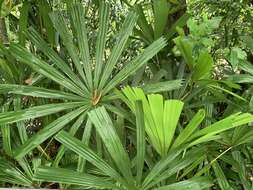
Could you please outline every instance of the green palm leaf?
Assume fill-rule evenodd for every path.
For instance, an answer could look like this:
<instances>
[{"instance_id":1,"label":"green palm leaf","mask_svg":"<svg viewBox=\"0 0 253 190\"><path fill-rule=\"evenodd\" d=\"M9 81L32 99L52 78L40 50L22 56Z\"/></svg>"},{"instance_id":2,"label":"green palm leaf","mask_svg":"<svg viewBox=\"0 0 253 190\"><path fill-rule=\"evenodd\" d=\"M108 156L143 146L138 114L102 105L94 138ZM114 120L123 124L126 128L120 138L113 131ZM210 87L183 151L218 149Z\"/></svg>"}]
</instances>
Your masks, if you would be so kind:
<instances>
[{"instance_id":1,"label":"green palm leaf","mask_svg":"<svg viewBox=\"0 0 253 190\"><path fill-rule=\"evenodd\" d=\"M83 132L82 141L87 147L89 145L90 137L91 139L92 128L92 124L90 120L88 118L85 128ZM82 172L84 172L85 167L86 163L86 161L83 157L79 156L78 161L77 171Z\"/></svg>"},{"instance_id":2,"label":"green palm leaf","mask_svg":"<svg viewBox=\"0 0 253 190\"><path fill-rule=\"evenodd\" d=\"M160 161L155 164L155 166L151 169L149 173L145 178L142 184L143 188L147 187L156 177L159 177L159 174L167 168L169 164L173 162L184 149L185 148L181 147L180 148L173 150L166 155L168 156L163 157Z\"/></svg>"},{"instance_id":3,"label":"green palm leaf","mask_svg":"<svg viewBox=\"0 0 253 190\"><path fill-rule=\"evenodd\" d=\"M182 156L180 155L167 165L162 171L162 172L155 177L153 178L152 182L147 185L146 189L151 189L149 188L154 187L158 184L167 179L168 179L180 171L181 171L191 164L201 156L206 153L202 150L204 150L204 149L200 147L200 148L193 149L188 151Z\"/></svg>"},{"instance_id":4,"label":"green palm leaf","mask_svg":"<svg viewBox=\"0 0 253 190\"><path fill-rule=\"evenodd\" d=\"M73 151L101 170L105 176L106 175L109 176L118 181L124 183L124 181L118 172L116 171L100 157L95 153L88 147L85 145L79 140L67 133L67 132L62 131L54 137L66 147Z\"/></svg>"},{"instance_id":5,"label":"green palm leaf","mask_svg":"<svg viewBox=\"0 0 253 190\"><path fill-rule=\"evenodd\" d=\"M183 80L169 80L171 81L166 81L154 83L149 83L142 86L141 87L146 94L162 92L166 92L179 89L181 86L182 88Z\"/></svg>"},{"instance_id":6,"label":"green palm leaf","mask_svg":"<svg viewBox=\"0 0 253 190\"><path fill-rule=\"evenodd\" d=\"M193 45L190 40L181 36L180 36L176 38L175 37L174 41L181 53L190 69L193 69L196 63L195 62L192 54L193 50Z\"/></svg>"},{"instance_id":7,"label":"green palm leaf","mask_svg":"<svg viewBox=\"0 0 253 190\"><path fill-rule=\"evenodd\" d=\"M191 136L189 140L205 135L214 135L222 132L229 129L234 128L238 126L246 124L253 121L253 115L248 113L237 113L227 117L226 118L211 125L205 128L198 131L192 135Z\"/></svg>"},{"instance_id":8,"label":"green palm leaf","mask_svg":"<svg viewBox=\"0 0 253 190\"><path fill-rule=\"evenodd\" d=\"M195 66L194 67L192 77L193 80L198 80L210 77L213 64L213 60L211 56L208 52L204 51L205 52L201 52Z\"/></svg>"},{"instance_id":9,"label":"green palm leaf","mask_svg":"<svg viewBox=\"0 0 253 190\"><path fill-rule=\"evenodd\" d=\"M116 44L112 50L112 51L106 65L105 65L103 73L101 77L98 89L101 90L105 85L109 77L121 54L124 49L126 43L134 27L137 20L137 16L134 12L130 12L123 24L120 33L119 31L118 39L116 42Z\"/></svg>"},{"instance_id":10,"label":"green palm leaf","mask_svg":"<svg viewBox=\"0 0 253 190\"><path fill-rule=\"evenodd\" d=\"M94 125L99 134L107 149L114 161L124 177L126 178L129 183L129 184L133 185L134 181L133 182L133 177L130 169L131 167L130 160L126 152L123 147L119 138L115 130L112 122L109 116L104 107L100 107L88 113L90 119Z\"/></svg>"},{"instance_id":11,"label":"green palm leaf","mask_svg":"<svg viewBox=\"0 0 253 190\"><path fill-rule=\"evenodd\" d=\"M195 131L200 124L203 120L205 116L205 111L203 110L199 110L188 124L184 129L179 135L173 144L172 148L175 148L179 146L185 142L186 142L193 132L195 132Z\"/></svg>"},{"instance_id":12,"label":"green palm leaf","mask_svg":"<svg viewBox=\"0 0 253 190\"><path fill-rule=\"evenodd\" d=\"M72 71L69 65L65 63L63 59L51 48L34 28L29 28L29 32L26 33L27 38L41 51L60 69L63 72L74 82L81 88L85 90L86 90L87 93L88 91L86 87L82 82L78 76Z\"/></svg>"},{"instance_id":13,"label":"green palm leaf","mask_svg":"<svg viewBox=\"0 0 253 190\"><path fill-rule=\"evenodd\" d=\"M109 82L103 90L103 94L105 94L109 92L112 89L121 82L125 80L128 76L134 73L139 69L149 60L155 55L163 48L166 46L166 40L162 37L155 41L149 46L139 55L129 63Z\"/></svg>"},{"instance_id":14,"label":"green palm leaf","mask_svg":"<svg viewBox=\"0 0 253 190\"><path fill-rule=\"evenodd\" d=\"M156 39L163 35L164 31L165 30L168 17L169 13L169 9L170 7L167 1L168 0L157 0L153 2L154 16L154 39Z\"/></svg>"},{"instance_id":15,"label":"green palm leaf","mask_svg":"<svg viewBox=\"0 0 253 190\"><path fill-rule=\"evenodd\" d=\"M75 31L79 49L80 51L80 55L82 62L83 70L84 70L88 85L90 89L93 89L92 76L91 62L89 50L89 46L88 42L87 31L85 23L85 16L84 9L82 6L82 4L76 4L71 8L70 13L72 22L71 22L73 30Z\"/></svg>"},{"instance_id":16,"label":"green palm leaf","mask_svg":"<svg viewBox=\"0 0 253 190\"><path fill-rule=\"evenodd\" d=\"M32 186L32 181L23 174L21 170L20 170L7 160L0 157L0 172L1 170L0 177L0 181L6 183L10 183L18 185L20 185L28 187Z\"/></svg>"},{"instance_id":17,"label":"green palm leaf","mask_svg":"<svg viewBox=\"0 0 253 190\"><path fill-rule=\"evenodd\" d=\"M6 154L10 156L11 154L12 156L12 152L11 135L11 129L9 125L5 124L1 125L0 126L1 128L2 142L3 149ZM4 112L9 109L9 103L7 103L2 106L1 111Z\"/></svg>"},{"instance_id":18,"label":"green palm leaf","mask_svg":"<svg viewBox=\"0 0 253 190\"><path fill-rule=\"evenodd\" d=\"M160 187L158 188L153 189L155 190L188 190L192 189L197 190L207 189L212 186L212 182L210 178L208 177L197 177L195 178L179 182L165 186Z\"/></svg>"},{"instance_id":19,"label":"green palm leaf","mask_svg":"<svg viewBox=\"0 0 253 190\"><path fill-rule=\"evenodd\" d=\"M78 55L78 51L76 47L73 42L73 37L67 27L68 25L63 16L60 12L54 12L50 14L50 17L56 30L58 31L69 54L79 74L82 78L84 82L88 85L87 77L85 75L82 64L81 63Z\"/></svg>"},{"instance_id":20,"label":"green palm leaf","mask_svg":"<svg viewBox=\"0 0 253 190\"><path fill-rule=\"evenodd\" d=\"M96 44L96 52L95 59L96 61L94 75L94 86L96 89L98 88L99 80L103 66L103 60L105 47L106 41L106 33L108 29L109 19L109 6L106 2L105 4L102 0L100 8L99 9L100 14L99 15L99 26L97 39Z\"/></svg>"},{"instance_id":21,"label":"green palm leaf","mask_svg":"<svg viewBox=\"0 0 253 190\"><path fill-rule=\"evenodd\" d=\"M144 113L142 103L141 101L137 101L135 102L136 116L136 125L137 133L136 131L137 139L137 153L136 157L137 173L137 183L141 184L140 183L142 178L143 168L144 168L145 152L145 128Z\"/></svg>"},{"instance_id":22,"label":"green palm leaf","mask_svg":"<svg viewBox=\"0 0 253 190\"><path fill-rule=\"evenodd\" d=\"M217 176L217 180L219 185L221 189L222 190L233 190L233 189L230 185L223 171L222 170L222 169L217 161L215 161L212 165L212 167L214 171L216 176Z\"/></svg>"},{"instance_id":23,"label":"green palm leaf","mask_svg":"<svg viewBox=\"0 0 253 190\"><path fill-rule=\"evenodd\" d=\"M14 151L14 156L17 160L18 159L22 158L34 148L35 148L49 138L62 129L65 125L78 116L88 108L84 107L81 107L57 119L45 127L34 135L23 144Z\"/></svg>"},{"instance_id":24,"label":"green palm leaf","mask_svg":"<svg viewBox=\"0 0 253 190\"><path fill-rule=\"evenodd\" d=\"M74 83L68 79L61 73L56 69L53 67L49 65L44 61L43 61L29 52L24 48L18 45L12 45L10 48L10 50L13 56L23 63L24 63L31 67L37 72L47 77L61 85L65 87L74 93L78 93L81 96L85 96L87 97L79 87Z\"/></svg>"},{"instance_id":25,"label":"green palm leaf","mask_svg":"<svg viewBox=\"0 0 253 190\"><path fill-rule=\"evenodd\" d=\"M0 124L6 124L24 120L31 119L48 115L59 112L65 110L74 108L79 107L83 105L83 102L72 102L68 103L62 103L50 104L39 106L37 106L21 110L13 111L6 112L0 113Z\"/></svg>"},{"instance_id":26,"label":"green palm leaf","mask_svg":"<svg viewBox=\"0 0 253 190\"><path fill-rule=\"evenodd\" d=\"M100 177L92 176L94 175L85 174L65 169L55 168L44 167L42 168L38 168L35 173L34 178L34 180L52 182L68 184L82 186L82 188L86 188L88 189L92 188L99 189L119 189L114 184L107 180Z\"/></svg>"},{"instance_id":27,"label":"green palm leaf","mask_svg":"<svg viewBox=\"0 0 253 190\"><path fill-rule=\"evenodd\" d=\"M69 134L73 136L75 135L77 131L80 127L82 124L87 113L85 111L74 123L71 127L69 131ZM55 158L53 164L56 168L57 167L64 154L66 150L66 147L62 146L64 145L61 145Z\"/></svg>"},{"instance_id":28,"label":"green palm leaf","mask_svg":"<svg viewBox=\"0 0 253 190\"><path fill-rule=\"evenodd\" d=\"M168 100L164 102L163 97L160 95L151 94L153 95L148 95L148 100L144 93L141 89L126 87L123 92L130 102L130 108L135 112L133 105L134 101L138 100L142 100L144 109L145 119L146 131L154 147L159 154L165 156L167 153L171 144L180 115L183 107L183 102L176 100Z\"/></svg>"},{"instance_id":29,"label":"green palm leaf","mask_svg":"<svg viewBox=\"0 0 253 190\"><path fill-rule=\"evenodd\" d=\"M83 99L83 98L74 94L68 93L58 90L53 90L40 87L28 86L23 85L7 84L0 84L0 92L1 94L6 93L16 94L28 96L38 97L54 99L74 100L78 101L82 101Z\"/></svg>"}]
</instances>

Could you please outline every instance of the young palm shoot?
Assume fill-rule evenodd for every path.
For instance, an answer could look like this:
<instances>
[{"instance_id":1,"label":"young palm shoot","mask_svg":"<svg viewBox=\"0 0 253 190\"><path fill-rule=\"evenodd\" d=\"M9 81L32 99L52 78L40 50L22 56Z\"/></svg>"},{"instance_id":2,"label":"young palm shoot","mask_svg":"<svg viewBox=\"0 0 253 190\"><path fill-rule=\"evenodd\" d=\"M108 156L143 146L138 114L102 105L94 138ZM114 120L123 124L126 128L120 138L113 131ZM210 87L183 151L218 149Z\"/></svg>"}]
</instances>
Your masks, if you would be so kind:
<instances>
[{"instance_id":1,"label":"young palm shoot","mask_svg":"<svg viewBox=\"0 0 253 190\"><path fill-rule=\"evenodd\" d=\"M143 103L144 116L145 124L145 129L148 136L150 142L158 153L163 157L167 155L168 151L179 147L184 144L188 144L187 146L189 147L212 140L221 138L220 133L233 128L243 125L247 124L253 121L253 115L249 113L236 113L225 118L201 129L199 127L205 116L204 110L199 110L185 128L176 136L175 133L177 127L184 103L179 100L164 100L162 95L156 94L151 94L146 96L141 88L137 88L125 87L122 94L120 96L133 112L136 113L135 105L135 101L141 100Z\"/></svg>"}]
</instances>

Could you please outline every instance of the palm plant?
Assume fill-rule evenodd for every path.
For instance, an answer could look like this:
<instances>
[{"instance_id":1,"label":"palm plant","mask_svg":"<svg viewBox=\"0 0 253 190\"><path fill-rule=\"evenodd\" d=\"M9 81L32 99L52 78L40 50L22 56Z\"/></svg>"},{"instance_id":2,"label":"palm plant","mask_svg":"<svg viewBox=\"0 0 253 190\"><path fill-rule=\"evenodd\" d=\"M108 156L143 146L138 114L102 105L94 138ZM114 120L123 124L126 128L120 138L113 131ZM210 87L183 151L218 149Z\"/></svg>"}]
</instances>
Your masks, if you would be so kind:
<instances>
[{"instance_id":1,"label":"palm plant","mask_svg":"<svg viewBox=\"0 0 253 190\"><path fill-rule=\"evenodd\" d=\"M124 69L112 77L111 74L125 47L129 37L137 20L137 15L131 11L123 23L122 28L117 37L116 43L107 61L105 60L104 55L108 23L109 5L102 2L99 11L99 26L96 44L96 52L93 58L89 51L89 45L85 23L85 13L81 4L75 4L68 9L70 16L70 20L72 31L68 30L68 25L62 14L58 12L53 12L50 16L55 28L59 34L69 56L72 61L65 61L52 49L48 47L46 43L34 29L30 28L27 34L28 39L54 64L52 65L48 64L47 61L30 52L25 48L16 44L11 44L10 52L19 62L29 66L36 72L60 85L62 90L48 89L41 87L7 84L2 84L0 88L2 93L9 93L44 98L57 99L63 102L58 103L49 103L45 105L36 106L26 109L15 111L0 113L0 125L8 124L20 121L44 116L68 110L66 114L60 117L45 127L15 150L13 154L16 159L22 158L33 149L63 128L67 124L78 117L83 118L87 111L100 104L106 104L112 97L111 90L136 71L150 59L162 48L166 45L165 39L161 38L157 40L148 47L139 55L124 67Z\"/></svg>"},{"instance_id":2,"label":"palm plant","mask_svg":"<svg viewBox=\"0 0 253 190\"><path fill-rule=\"evenodd\" d=\"M131 161L115 129L115 127L109 115L103 106L89 112L89 118L98 132L110 156L109 159L112 159L113 163L106 159L101 157L86 144L64 131L59 132L55 137L56 140L60 142L66 147L77 154L88 162L86 165L85 173L78 172L80 168L77 166L77 172L69 169L50 167L44 167L38 168L34 176L35 180L68 184L76 186L80 188L111 189L155 189L160 190L165 189L184 188L189 187L199 189L204 189L208 187L212 184L208 177L198 177L179 182L176 181L174 175L180 170L187 167L194 162L193 155L197 155L201 156L204 153L202 148L190 149L182 158L182 153L185 147L181 147L170 152L162 159L156 163L153 167L148 168L148 170L144 169L144 165L146 157L145 127L144 122L142 103L140 101L136 103L136 140L137 144L136 151L136 157ZM166 182L166 179L170 178L171 176L170 182ZM92 164L92 166L88 165L88 163Z\"/></svg>"},{"instance_id":3,"label":"palm plant","mask_svg":"<svg viewBox=\"0 0 253 190\"><path fill-rule=\"evenodd\" d=\"M43 181L63 183L81 186L88 188L107 189L173 189L177 188L188 189L186 188L204 189L213 184L205 177L190 178L184 181L178 181L190 171L196 167L196 163L204 162L207 150L206 151L203 144L214 140L216 141L221 138L221 133L235 127L246 124L253 121L253 116L250 114L234 114L203 129L197 129L204 118L204 113L201 109L180 133L176 135L175 130L178 124L178 119L182 110L183 102L176 100L167 100L164 102L162 96L157 94L148 95L148 100L141 89L132 89L127 87L122 91L126 96L121 96L131 108L136 117L136 121L134 129L136 130L136 144L135 142L136 151L133 156L128 155L117 133L112 120L104 107L100 107L93 110L88 113L89 119L94 125L102 140L104 145L110 156L103 159L86 144L87 137L81 141L64 131L59 132L55 137L55 139L93 165L86 168L85 173L79 173L69 169L51 168L45 167L39 168L35 174L35 179ZM152 167L148 162L150 155L146 149L150 143L161 156ZM146 141L146 131L148 136L148 141ZM178 171L183 170L182 176ZM80 171L78 163L77 171ZM113 162L108 161L112 158ZM202 144L202 146L197 145Z\"/></svg>"}]
</instances>

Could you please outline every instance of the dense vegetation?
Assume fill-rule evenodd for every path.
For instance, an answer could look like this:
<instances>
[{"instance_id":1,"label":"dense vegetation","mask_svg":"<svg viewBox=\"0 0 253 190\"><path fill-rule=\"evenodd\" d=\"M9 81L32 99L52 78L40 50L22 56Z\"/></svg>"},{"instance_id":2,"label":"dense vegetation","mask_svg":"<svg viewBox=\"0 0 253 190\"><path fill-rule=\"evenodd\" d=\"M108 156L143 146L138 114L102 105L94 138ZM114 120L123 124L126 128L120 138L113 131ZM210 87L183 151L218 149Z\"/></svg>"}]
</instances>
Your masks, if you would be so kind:
<instances>
[{"instance_id":1,"label":"dense vegetation","mask_svg":"<svg viewBox=\"0 0 253 190\"><path fill-rule=\"evenodd\" d=\"M203 189L240 190L253 190L253 95L253 4L251 0L152 0L113 0L109 1L95 0L0 0L0 7L0 182L0 187L57 188L62 189L175 190L199 190Z\"/></svg>"}]
</instances>

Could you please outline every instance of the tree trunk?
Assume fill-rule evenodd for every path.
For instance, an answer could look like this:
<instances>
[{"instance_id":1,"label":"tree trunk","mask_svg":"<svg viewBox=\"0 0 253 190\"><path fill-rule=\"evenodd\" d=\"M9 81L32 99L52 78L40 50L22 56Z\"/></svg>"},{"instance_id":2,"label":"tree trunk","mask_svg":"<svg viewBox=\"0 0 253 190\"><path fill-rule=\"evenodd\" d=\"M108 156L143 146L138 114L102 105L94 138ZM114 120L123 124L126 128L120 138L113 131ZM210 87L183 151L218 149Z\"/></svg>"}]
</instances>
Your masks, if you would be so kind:
<instances>
[{"instance_id":1,"label":"tree trunk","mask_svg":"<svg viewBox=\"0 0 253 190\"><path fill-rule=\"evenodd\" d=\"M5 21L5 18L0 18L0 43L4 44L8 44L9 43L7 33Z\"/></svg>"}]
</instances>

